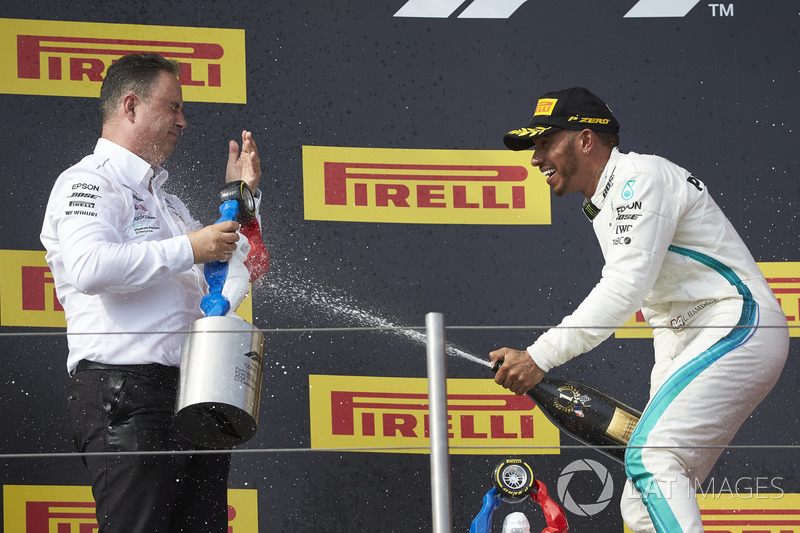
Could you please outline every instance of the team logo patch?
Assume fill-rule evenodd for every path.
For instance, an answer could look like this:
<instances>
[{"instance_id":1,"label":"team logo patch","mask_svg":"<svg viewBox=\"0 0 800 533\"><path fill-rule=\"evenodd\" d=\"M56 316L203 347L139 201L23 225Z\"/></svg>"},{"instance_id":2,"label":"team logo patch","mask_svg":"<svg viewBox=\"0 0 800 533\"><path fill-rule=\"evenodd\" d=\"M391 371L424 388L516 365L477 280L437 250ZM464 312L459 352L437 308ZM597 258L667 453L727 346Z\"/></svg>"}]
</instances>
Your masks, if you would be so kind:
<instances>
[{"instance_id":1,"label":"team logo patch","mask_svg":"<svg viewBox=\"0 0 800 533\"><path fill-rule=\"evenodd\" d=\"M633 198L634 194L633 186L636 180L628 180L624 185L621 194L621 198L625 201L629 201Z\"/></svg>"}]
</instances>

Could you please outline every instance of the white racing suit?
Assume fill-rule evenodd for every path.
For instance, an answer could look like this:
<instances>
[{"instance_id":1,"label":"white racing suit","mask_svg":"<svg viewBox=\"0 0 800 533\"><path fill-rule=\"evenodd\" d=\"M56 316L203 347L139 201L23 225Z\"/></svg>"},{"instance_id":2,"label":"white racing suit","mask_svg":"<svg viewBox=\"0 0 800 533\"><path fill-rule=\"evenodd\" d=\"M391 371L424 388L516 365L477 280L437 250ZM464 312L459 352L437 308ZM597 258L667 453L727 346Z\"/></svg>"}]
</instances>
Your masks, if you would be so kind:
<instances>
[{"instance_id":1,"label":"white racing suit","mask_svg":"<svg viewBox=\"0 0 800 533\"><path fill-rule=\"evenodd\" d=\"M625 463L628 480L621 504L623 519L634 532L674 533L703 531L695 492L721 453L723 448L777 380L788 353L789 337L785 315L744 243L708 193L705 184L683 169L662 158L631 153L623 154L614 149L593 197L584 208L590 216L606 262L600 281L573 313L527 348L538 366L546 371L598 345L640 309L654 332L655 363L651 375L650 399L630 440Z\"/></svg>"}]
</instances>

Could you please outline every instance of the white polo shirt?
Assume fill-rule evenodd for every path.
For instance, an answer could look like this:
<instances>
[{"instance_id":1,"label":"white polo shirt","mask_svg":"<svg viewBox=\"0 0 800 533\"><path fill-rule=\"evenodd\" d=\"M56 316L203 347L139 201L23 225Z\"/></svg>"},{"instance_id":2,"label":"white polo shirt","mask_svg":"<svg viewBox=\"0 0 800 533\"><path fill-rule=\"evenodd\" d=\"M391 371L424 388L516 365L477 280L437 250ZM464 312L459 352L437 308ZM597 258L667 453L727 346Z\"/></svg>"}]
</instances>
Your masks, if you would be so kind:
<instances>
[{"instance_id":1,"label":"white polo shirt","mask_svg":"<svg viewBox=\"0 0 800 533\"><path fill-rule=\"evenodd\" d=\"M181 332L202 315L199 304L207 288L201 265L193 265L193 253L187 233L203 227L176 196L165 193L162 187L168 176L163 167L154 168L133 153L105 139L99 139L94 153L60 175L51 192L40 238L47 251L46 259L53 274L58 299L66 313L69 350L67 368L71 373L81 359L110 364L143 364L156 363L179 367L184 336Z\"/></svg>"}]
</instances>

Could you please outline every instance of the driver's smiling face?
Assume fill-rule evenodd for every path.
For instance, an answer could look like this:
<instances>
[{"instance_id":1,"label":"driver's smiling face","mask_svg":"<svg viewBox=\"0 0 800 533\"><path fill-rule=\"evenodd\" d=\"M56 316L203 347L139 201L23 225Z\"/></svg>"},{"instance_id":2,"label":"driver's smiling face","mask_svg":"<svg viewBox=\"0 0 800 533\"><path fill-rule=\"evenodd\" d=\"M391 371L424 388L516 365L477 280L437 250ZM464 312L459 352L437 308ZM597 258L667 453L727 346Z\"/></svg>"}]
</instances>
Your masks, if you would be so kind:
<instances>
[{"instance_id":1,"label":"driver's smiling face","mask_svg":"<svg viewBox=\"0 0 800 533\"><path fill-rule=\"evenodd\" d=\"M578 172L578 160L576 155L579 132L567 130L561 130L538 137L535 142L531 164L539 169L556 196L560 196L580 190L574 182Z\"/></svg>"}]
</instances>

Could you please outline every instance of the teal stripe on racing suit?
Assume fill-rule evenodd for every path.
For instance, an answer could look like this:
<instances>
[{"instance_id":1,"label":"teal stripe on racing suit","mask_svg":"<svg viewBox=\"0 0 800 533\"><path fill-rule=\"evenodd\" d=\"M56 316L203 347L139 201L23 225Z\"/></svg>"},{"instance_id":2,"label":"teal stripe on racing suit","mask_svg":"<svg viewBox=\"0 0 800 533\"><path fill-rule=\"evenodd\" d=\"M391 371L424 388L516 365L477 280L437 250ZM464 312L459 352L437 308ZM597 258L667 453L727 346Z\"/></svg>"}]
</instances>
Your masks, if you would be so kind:
<instances>
[{"instance_id":1,"label":"teal stripe on racing suit","mask_svg":"<svg viewBox=\"0 0 800 533\"><path fill-rule=\"evenodd\" d=\"M743 300L741 316L736 326L717 342L674 373L661 387L652 399L635 429L630 439L625 462L626 473L640 493L658 533L682 533L683 531L668 502L661 492L652 474L648 472L643 462L642 454L650 433L664 412L678 395L697 377L706 369L730 351L746 342L757 324L758 306L746 284L732 270L722 263L706 255L688 249L670 245L668 250L682 255L706 265L724 277L731 285L735 286Z\"/></svg>"}]
</instances>

